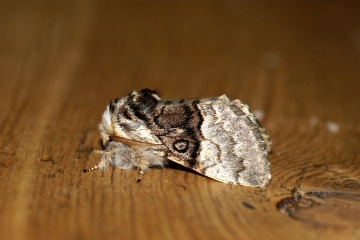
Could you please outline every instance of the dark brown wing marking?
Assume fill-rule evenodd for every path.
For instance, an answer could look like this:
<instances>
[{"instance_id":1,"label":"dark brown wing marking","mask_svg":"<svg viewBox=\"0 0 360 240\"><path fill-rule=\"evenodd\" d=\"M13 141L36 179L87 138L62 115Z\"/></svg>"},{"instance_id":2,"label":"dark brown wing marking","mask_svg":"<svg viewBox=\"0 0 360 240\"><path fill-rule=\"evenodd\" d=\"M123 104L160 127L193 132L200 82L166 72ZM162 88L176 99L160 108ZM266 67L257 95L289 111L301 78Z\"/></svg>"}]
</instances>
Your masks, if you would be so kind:
<instances>
[{"instance_id":1,"label":"dark brown wing marking","mask_svg":"<svg viewBox=\"0 0 360 240\"><path fill-rule=\"evenodd\" d=\"M199 111L196 106L199 100L195 99L190 100L174 101L170 105L165 102L159 102L153 113L153 122L149 125L151 129L168 148L170 150L167 157L171 160L179 163L185 166L192 168L197 165L197 157L200 150L200 141L202 140L200 128L203 120Z\"/></svg>"}]
</instances>

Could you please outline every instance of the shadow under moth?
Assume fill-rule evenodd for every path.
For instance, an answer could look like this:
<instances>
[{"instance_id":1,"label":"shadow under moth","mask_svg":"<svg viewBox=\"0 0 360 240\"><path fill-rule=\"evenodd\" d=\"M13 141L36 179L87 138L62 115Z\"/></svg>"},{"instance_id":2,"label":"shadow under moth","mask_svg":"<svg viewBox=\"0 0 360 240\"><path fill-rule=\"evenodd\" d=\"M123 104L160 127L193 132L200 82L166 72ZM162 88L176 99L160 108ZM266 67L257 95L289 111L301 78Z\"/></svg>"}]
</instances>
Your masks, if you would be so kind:
<instances>
[{"instance_id":1,"label":"shadow under moth","mask_svg":"<svg viewBox=\"0 0 360 240\"><path fill-rule=\"evenodd\" d=\"M230 101L225 94L219 97L200 99L184 99L167 101L161 100L157 92L148 89L144 89L139 92L134 92L125 97L116 99L109 104L102 116L102 122L98 125L104 148L99 164L83 171L87 172L99 169L103 171L110 165L125 169L135 168L139 170L139 182L142 178L145 170L153 166L163 167L168 160L172 161L196 171L203 175L225 183L241 184L247 186L259 187L267 185L271 179L270 166L268 155L272 148L272 144L267 133L253 114L249 110L248 106L239 100Z\"/></svg>"}]
</instances>

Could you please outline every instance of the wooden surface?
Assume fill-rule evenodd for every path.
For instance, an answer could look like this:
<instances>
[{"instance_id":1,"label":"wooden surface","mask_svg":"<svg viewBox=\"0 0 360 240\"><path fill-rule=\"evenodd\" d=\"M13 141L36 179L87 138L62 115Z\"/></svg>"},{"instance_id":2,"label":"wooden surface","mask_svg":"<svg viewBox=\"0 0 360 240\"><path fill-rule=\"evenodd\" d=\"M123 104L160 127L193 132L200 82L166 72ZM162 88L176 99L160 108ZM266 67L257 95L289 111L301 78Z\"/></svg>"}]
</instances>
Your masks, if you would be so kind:
<instances>
[{"instance_id":1,"label":"wooden surface","mask_svg":"<svg viewBox=\"0 0 360 240\"><path fill-rule=\"evenodd\" d=\"M360 233L360 33L360 5L355 1L288 1L272 3L265 1L132 1L121 3L114 1L6 1L0 2L0 191L0 239L360 239ZM267 188L253 188L223 184L176 166L148 171L140 184L136 183L137 171L110 169L105 172L82 173L82 169L97 163L100 157L91 150L102 146L97 128L102 112L109 101L145 87L156 88L164 99L217 96L225 93L231 98L239 98L263 116L262 123L273 140L274 152L270 157L273 179Z\"/></svg>"}]
</instances>

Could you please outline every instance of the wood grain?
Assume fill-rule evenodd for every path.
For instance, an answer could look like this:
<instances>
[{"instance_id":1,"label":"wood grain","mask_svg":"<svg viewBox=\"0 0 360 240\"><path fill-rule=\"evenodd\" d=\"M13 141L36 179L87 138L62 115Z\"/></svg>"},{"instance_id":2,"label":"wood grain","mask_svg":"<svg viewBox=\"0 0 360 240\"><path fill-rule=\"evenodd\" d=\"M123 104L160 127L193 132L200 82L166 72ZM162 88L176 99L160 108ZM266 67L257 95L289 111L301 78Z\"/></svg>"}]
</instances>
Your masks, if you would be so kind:
<instances>
[{"instance_id":1,"label":"wood grain","mask_svg":"<svg viewBox=\"0 0 360 240\"><path fill-rule=\"evenodd\" d=\"M127 2L103 1L7 1L0 2L0 94L2 98L0 105L0 239L355 239L360 238L360 96L360 25L359 4L355 1L336 1L328 2L298 1L270 3L263 1L173 1L165 2L131 1ZM237 98L249 104L252 109L265 114L261 124L267 129L273 142L274 152L270 157L273 179L267 188L251 188L220 183L175 165L168 168L147 171L141 184L136 183L137 171L112 169L103 172L83 173L82 169L98 162L99 156L91 150L101 147L97 125L108 101L145 87L157 89L163 99L218 96L225 93L231 98Z\"/></svg>"}]
</instances>

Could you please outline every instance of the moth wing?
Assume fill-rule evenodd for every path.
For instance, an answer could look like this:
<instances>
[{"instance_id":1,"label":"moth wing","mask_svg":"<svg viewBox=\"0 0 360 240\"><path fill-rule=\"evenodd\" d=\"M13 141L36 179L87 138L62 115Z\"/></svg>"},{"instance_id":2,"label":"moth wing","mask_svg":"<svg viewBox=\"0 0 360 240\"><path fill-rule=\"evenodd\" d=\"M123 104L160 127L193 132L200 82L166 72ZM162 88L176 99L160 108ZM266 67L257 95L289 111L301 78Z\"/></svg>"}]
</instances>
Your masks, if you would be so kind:
<instances>
[{"instance_id":1,"label":"moth wing","mask_svg":"<svg viewBox=\"0 0 360 240\"><path fill-rule=\"evenodd\" d=\"M255 117L249 112L245 111L244 107L239 100L231 101L224 95L219 97L199 100L195 99L186 99L179 101L164 102L158 105L154 112L154 116L152 124L152 131L167 148L166 157L170 160L192 169L211 178L215 179L222 182L238 184L249 186L264 186L269 183L271 176L265 141L259 124Z\"/></svg>"},{"instance_id":2,"label":"moth wing","mask_svg":"<svg viewBox=\"0 0 360 240\"><path fill-rule=\"evenodd\" d=\"M258 120L254 115L254 114L250 112L248 105L247 105L243 103L239 100L235 100L231 102L238 107L239 107L242 112L246 114L251 121L256 125L265 143L266 149L268 153L271 153L272 151L272 143L269 136L266 131L262 126Z\"/></svg>"},{"instance_id":3,"label":"moth wing","mask_svg":"<svg viewBox=\"0 0 360 240\"><path fill-rule=\"evenodd\" d=\"M265 141L259 128L258 122L255 117L251 116L240 108L239 104L240 100L231 101L224 95L214 99L204 99L198 104L198 108L202 114L203 120L201 127L201 132L203 139L201 142L200 149L197 159L198 163L195 170L201 172L207 176L223 182L232 183L255 187L264 186L268 184L271 178L270 168Z\"/></svg>"}]
</instances>

